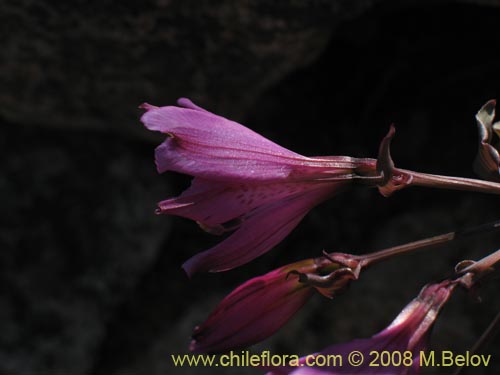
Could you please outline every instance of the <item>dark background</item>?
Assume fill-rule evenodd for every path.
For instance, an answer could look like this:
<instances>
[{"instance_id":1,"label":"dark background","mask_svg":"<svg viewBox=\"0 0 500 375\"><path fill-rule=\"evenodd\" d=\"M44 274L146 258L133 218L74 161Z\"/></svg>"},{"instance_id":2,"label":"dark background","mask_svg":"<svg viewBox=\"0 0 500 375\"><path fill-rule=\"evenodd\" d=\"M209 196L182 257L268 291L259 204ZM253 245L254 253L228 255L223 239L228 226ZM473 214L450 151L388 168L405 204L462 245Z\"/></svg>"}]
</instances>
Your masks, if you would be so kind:
<instances>
[{"instance_id":1,"label":"dark background","mask_svg":"<svg viewBox=\"0 0 500 375\"><path fill-rule=\"evenodd\" d=\"M218 241L186 219L154 215L155 202L183 191L190 179L172 174L156 175L152 150L163 139L142 129L137 106L144 100L156 105L171 105L181 95L214 112L235 119L284 146L306 155L344 155L375 157L379 142L393 122L398 129L392 153L398 167L428 172L473 177L471 165L478 145L474 115L486 100L500 97L500 2L496 1L277 1L81 1L63 2L6 0L0 11L0 320L0 374L259 374L263 371L248 369L171 368L170 353L187 353L190 332L230 290L247 279L298 259L318 256L322 249L359 253L370 251L497 219L500 202L497 197L471 193L409 189L384 199L374 188L349 191L312 211L287 239L268 254L240 268L221 274L198 275L190 282L180 269L181 262ZM445 277L459 260L480 258L499 247L500 234L488 234L386 262L367 271L346 293L331 301L317 296L277 335L252 349L304 355L331 344L371 335L383 329L426 283ZM462 353L468 351L500 308L498 276L481 288L482 304L458 290L444 309L435 327L430 346ZM491 374L500 372L500 340L498 336L484 351L494 356L490 368L470 370L470 374ZM424 373L448 374L441 369Z\"/></svg>"}]
</instances>

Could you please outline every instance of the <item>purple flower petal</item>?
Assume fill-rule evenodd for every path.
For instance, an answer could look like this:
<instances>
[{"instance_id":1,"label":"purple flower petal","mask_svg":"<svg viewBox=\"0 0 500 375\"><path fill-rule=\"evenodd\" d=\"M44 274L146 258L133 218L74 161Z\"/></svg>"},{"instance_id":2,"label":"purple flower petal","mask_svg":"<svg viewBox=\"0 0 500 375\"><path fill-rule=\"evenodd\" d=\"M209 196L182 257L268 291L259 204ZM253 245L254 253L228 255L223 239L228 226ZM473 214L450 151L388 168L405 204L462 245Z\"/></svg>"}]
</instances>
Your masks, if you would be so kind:
<instances>
[{"instance_id":1,"label":"purple flower petal","mask_svg":"<svg viewBox=\"0 0 500 375\"><path fill-rule=\"evenodd\" d=\"M270 336L280 328L300 309L313 293L313 288L298 282L297 278L287 278L288 272L292 269L300 269L306 272L312 272L316 267L313 258L286 266L250 280L238 287L225 298L203 324L195 329L191 350L195 352L221 352L248 346L258 342Z\"/></svg>"},{"instance_id":2,"label":"purple flower petal","mask_svg":"<svg viewBox=\"0 0 500 375\"><path fill-rule=\"evenodd\" d=\"M318 258L307 259L283 266L264 275L252 278L237 288L224 298L203 324L195 328L190 349L196 352L225 352L236 349L246 347L265 339L273 334L290 320L293 316L306 302L315 290L321 292L317 284L311 283L304 280L298 275L318 275L333 274L344 267L343 263L337 263L335 259L323 256ZM337 279L332 279L329 287L333 288L335 284L342 288L350 279L349 273L338 273ZM348 258L353 256L345 254Z\"/></svg>"},{"instance_id":3,"label":"purple flower petal","mask_svg":"<svg viewBox=\"0 0 500 375\"><path fill-rule=\"evenodd\" d=\"M233 185L196 178L192 182L191 186L178 197L160 202L158 213L174 214L194 220L205 228L213 228L213 232L217 232L219 226L223 232L221 225L231 220L235 219L256 208L308 190L314 187L314 183L308 182L282 183L256 184L246 184L242 183Z\"/></svg>"},{"instance_id":4,"label":"purple flower petal","mask_svg":"<svg viewBox=\"0 0 500 375\"><path fill-rule=\"evenodd\" d=\"M369 174L375 169L375 161L371 159L357 159L343 156L305 157L280 146L239 124L211 113L197 106L187 99L179 99L179 106L156 107L145 103L141 106L148 111L140 118L147 128L165 133L169 136L156 150L156 164L160 172L170 170L195 176L192 186L178 197L160 202L158 213L174 214L195 220L210 233L217 234L236 230L231 236L218 245L192 258L183 266L189 275L199 270L222 271L241 265L269 250L286 236L312 207L353 181L357 167Z\"/></svg>"},{"instance_id":5,"label":"purple flower petal","mask_svg":"<svg viewBox=\"0 0 500 375\"><path fill-rule=\"evenodd\" d=\"M230 180L233 182L238 180L269 181L293 177L303 178L309 176L328 177L330 173L337 175L349 174L356 164L355 160L349 157L321 158L308 158L280 146L245 127L237 123L211 113L183 100L182 103L189 108L171 106L156 108L149 106L149 110L140 118L148 129L165 133L170 136L156 150L156 163L160 173L169 170L218 181Z\"/></svg>"},{"instance_id":6,"label":"purple flower petal","mask_svg":"<svg viewBox=\"0 0 500 375\"><path fill-rule=\"evenodd\" d=\"M379 333L368 339L357 339L349 342L331 346L320 352L311 356L335 354L342 358L342 365L327 367L284 367L276 369L266 375L311 375L328 374L337 375L374 374L397 375L415 375L419 373L420 365L419 357L420 351L425 350L430 331L441 309L448 300L456 286L455 282L447 280L438 284L434 284L424 287L418 296L408 304L388 327ZM361 366L355 367L348 365L347 358L352 351L359 351L364 355L365 359L370 358L370 351L376 351L380 353L385 350L391 353L397 351L401 353L409 350L412 354L412 362L408 365L371 367L366 359ZM306 365L312 364L309 356L301 358L300 363ZM309 364L305 361L309 357Z\"/></svg>"},{"instance_id":7,"label":"purple flower petal","mask_svg":"<svg viewBox=\"0 0 500 375\"><path fill-rule=\"evenodd\" d=\"M342 183L315 184L309 191L301 192L277 201L258 207L245 216L241 225L234 233L221 243L210 249L196 255L183 264L183 268L190 276L196 272L203 271L218 272L230 269L246 263L271 249L291 232L311 208L342 188Z\"/></svg>"}]
</instances>

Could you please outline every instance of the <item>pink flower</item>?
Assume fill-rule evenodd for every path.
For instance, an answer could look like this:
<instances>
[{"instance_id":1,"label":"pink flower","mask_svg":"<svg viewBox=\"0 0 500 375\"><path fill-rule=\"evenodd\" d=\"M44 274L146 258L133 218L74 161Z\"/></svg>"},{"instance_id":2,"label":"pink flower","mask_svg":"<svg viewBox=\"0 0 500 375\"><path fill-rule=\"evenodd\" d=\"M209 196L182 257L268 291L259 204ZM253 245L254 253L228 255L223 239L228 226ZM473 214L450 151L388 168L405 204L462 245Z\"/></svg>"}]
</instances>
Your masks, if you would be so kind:
<instances>
[{"instance_id":1,"label":"pink flower","mask_svg":"<svg viewBox=\"0 0 500 375\"><path fill-rule=\"evenodd\" d=\"M347 343L334 345L318 353L301 358L299 363L295 364L290 367L276 369L266 375L311 375L334 374L407 374L418 374L420 365L420 351L426 351L427 343L431 329L442 307L448 300L458 282L448 280L438 284L434 284L424 287L417 298L410 302L387 328L368 339L357 339ZM381 352L386 351L390 353L397 352L401 353L401 365L393 366L391 361L389 366L369 367L372 358L371 351ZM335 366L327 367L321 367L315 366L315 358L319 359L323 356L333 354L341 356L342 362L337 361ZM356 367L349 365L347 358L352 351L358 351L363 354L364 360L361 365Z\"/></svg>"},{"instance_id":2,"label":"pink flower","mask_svg":"<svg viewBox=\"0 0 500 375\"><path fill-rule=\"evenodd\" d=\"M222 301L203 324L195 328L190 349L195 352L224 352L234 349L246 347L261 341L275 333L279 329L308 301L315 289L331 298L339 289L343 289L351 279L356 277L351 270L338 263L332 261L325 257L320 258L303 260L274 270L264 275L249 280L237 288L226 297ZM316 276L323 279L322 284L317 280L310 282L300 281L306 274L310 277Z\"/></svg>"},{"instance_id":3,"label":"pink flower","mask_svg":"<svg viewBox=\"0 0 500 375\"><path fill-rule=\"evenodd\" d=\"M349 157L305 157L282 147L241 125L211 113L195 105L187 99L179 99L178 106L157 107L146 104L141 107L147 110L140 119L148 129L164 133L169 136L156 150L156 164L159 172L174 171L195 176L192 185L178 197L159 202L158 213L179 215L197 221L203 229L215 234L233 231L230 236L217 245L189 259L183 266L188 275L201 271L217 272L231 269L246 263L268 251L286 237L298 224L311 208L347 187L354 180L354 168L375 169L375 161L371 159L356 159Z\"/></svg>"}]
</instances>

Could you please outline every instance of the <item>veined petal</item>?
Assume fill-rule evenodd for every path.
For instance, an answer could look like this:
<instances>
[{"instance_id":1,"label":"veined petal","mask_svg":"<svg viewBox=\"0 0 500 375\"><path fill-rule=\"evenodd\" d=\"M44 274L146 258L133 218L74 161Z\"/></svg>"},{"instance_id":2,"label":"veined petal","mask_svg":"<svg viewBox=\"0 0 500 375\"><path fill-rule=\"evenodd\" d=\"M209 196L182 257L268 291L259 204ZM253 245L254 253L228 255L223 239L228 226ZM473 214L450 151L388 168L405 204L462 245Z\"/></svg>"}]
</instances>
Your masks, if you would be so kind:
<instances>
[{"instance_id":1,"label":"veined petal","mask_svg":"<svg viewBox=\"0 0 500 375\"><path fill-rule=\"evenodd\" d=\"M157 108L146 105L147 112L140 118L148 129L162 132L170 136L156 150L156 162L159 173L169 170L201 177L212 180L279 180L292 176L299 178L312 175L349 174L356 165L356 160L349 157L321 158L308 158L282 147L247 128L237 123L211 113L196 106L192 103L183 100L179 103L188 107L186 108L171 106Z\"/></svg>"},{"instance_id":2,"label":"veined petal","mask_svg":"<svg viewBox=\"0 0 500 375\"><path fill-rule=\"evenodd\" d=\"M237 288L226 297L222 301L203 324L195 328L190 349L195 352L222 352L248 346L258 342L270 336L280 328L303 306L313 293L313 288L303 284L299 283L297 279L287 277L288 271L292 269L300 269L306 272L311 272L318 267L312 259L289 265L252 279L246 282Z\"/></svg>"},{"instance_id":3,"label":"veined petal","mask_svg":"<svg viewBox=\"0 0 500 375\"><path fill-rule=\"evenodd\" d=\"M260 276L252 278L238 287L223 299L203 324L195 328L190 349L195 352L204 353L224 352L249 346L265 339L273 334L290 320L293 316L307 301L315 291L316 286L301 280L296 274L319 275L341 269L344 265L324 256L323 257L306 259L284 266Z\"/></svg>"},{"instance_id":4,"label":"veined petal","mask_svg":"<svg viewBox=\"0 0 500 375\"><path fill-rule=\"evenodd\" d=\"M232 184L205 180L197 177L192 180L191 186L178 197L160 202L158 213L173 214L192 219L196 221L205 228L215 228L231 220L238 218L244 214L258 207L311 189L315 183L311 182L273 183L250 184L246 183Z\"/></svg>"},{"instance_id":5,"label":"veined petal","mask_svg":"<svg viewBox=\"0 0 500 375\"><path fill-rule=\"evenodd\" d=\"M196 255L183 264L184 271L190 276L197 272L202 271L218 272L231 269L246 263L268 251L289 234L307 213L310 209L342 188L346 183L326 183L322 184L316 184L308 191L299 193L257 208L243 219L241 226L230 236L222 242L210 249Z\"/></svg>"},{"instance_id":6,"label":"veined petal","mask_svg":"<svg viewBox=\"0 0 500 375\"><path fill-rule=\"evenodd\" d=\"M318 353L301 358L301 367L282 367L273 370L266 375L302 375L311 374L352 375L357 374L414 375L418 374L420 366L420 352L426 349L428 337L432 327L441 309L450 297L457 284L453 281L446 280L440 283L425 286L416 298L410 302L387 328L370 338L364 339L357 339L349 342L331 346ZM397 351L403 353L408 351L412 353L411 363L407 364L373 367L369 367L369 361L364 361L359 367L353 367L345 360L353 350L361 352L367 359L371 351L381 352L386 350L390 353ZM343 359L342 364L330 367L318 367L308 368L302 366L315 364L312 358L318 355L327 356L331 354L337 355Z\"/></svg>"}]
</instances>

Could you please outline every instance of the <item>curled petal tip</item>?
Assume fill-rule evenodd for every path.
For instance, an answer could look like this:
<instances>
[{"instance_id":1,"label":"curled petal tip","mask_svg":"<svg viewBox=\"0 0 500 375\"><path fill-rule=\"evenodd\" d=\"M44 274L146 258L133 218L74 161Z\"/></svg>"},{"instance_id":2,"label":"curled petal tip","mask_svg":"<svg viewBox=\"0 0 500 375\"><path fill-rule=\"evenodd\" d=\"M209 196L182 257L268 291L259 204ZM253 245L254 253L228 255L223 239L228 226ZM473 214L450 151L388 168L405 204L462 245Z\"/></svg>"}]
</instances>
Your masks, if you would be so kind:
<instances>
[{"instance_id":1,"label":"curled petal tip","mask_svg":"<svg viewBox=\"0 0 500 375\"><path fill-rule=\"evenodd\" d=\"M208 272L213 273L225 271L230 269L233 267L226 267L222 266L218 267L211 264L212 259L212 255L208 249L204 252L198 253L190 258L182 264L182 268L190 279L196 274L200 272Z\"/></svg>"},{"instance_id":2,"label":"curled petal tip","mask_svg":"<svg viewBox=\"0 0 500 375\"><path fill-rule=\"evenodd\" d=\"M379 148L379 152L377 162L377 171L383 174L382 186L388 183L392 177L394 169L394 164L391 156L390 149L391 142L395 134L395 128L394 124L391 124L388 132L382 141Z\"/></svg>"},{"instance_id":3,"label":"curled petal tip","mask_svg":"<svg viewBox=\"0 0 500 375\"><path fill-rule=\"evenodd\" d=\"M190 99L183 97L181 97L177 99L177 104L180 106L185 107L189 107L190 105L194 105L194 104Z\"/></svg>"},{"instance_id":4,"label":"curled petal tip","mask_svg":"<svg viewBox=\"0 0 500 375\"><path fill-rule=\"evenodd\" d=\"M145 102L141 104L137 107L141 109L145 109L147 111L154 109L160 108L159 107L152 105L148 103Z\"/></svg>"},{"instance_id":5,"label":"curled petal tip","mask_svg":"<svg viewBox=\"0 0 500 375\"><path fill-rule=\"evenodd\" d=\"M194 104L190 99L182 97L177 100L177 104L181 107L189 109L191 109L203 112L209 113L211 113L206 110Z\"/></svg>"},{"instance_id":6,"label":"curled petal tip","mask_svg":"<svg viewBox=\"0 0 500 375\"><path fill-rule=\"evenodd\" d=\"M477 113L476 116L476 120L478 121L478 125L481 127L485 127L486 129L484 130L489 131L492 123L495 116L495 112L496 100L490 100L484 104ZM489 138L488 141L490 140Z\"/></svg>"},{"instance_id":7,"label":"curled petal tip","mask_svg":"<svg viewBox=\"0 0 500 375\"><path fill-rule=\"evenodd\" d=\"M382 141L379 148L379 152L376 165L377 170L381 177L381 182L378 186L379 192L386 197L390 195L394 192L403 188L411 184L413 180L413 176L409 174L398 172L395 168L394 162L393 162L390 149L391 142L395 134L395 128L394 124L391 124L389 131Z\"/></svg>"},{"instance_id":8,"label":"curled petal tip","mask_svg":"<svg viewBox=\"0 0 500 375\"><path fill-rule=\"evenodd\" d=\"M500 131L499 127L499 123L493 123L495 116L495 100L491 100L484 104L476 115L476 119L478 127L479 137L479 143L478 152L474 164L474 169L477 174L486 179L495 181L499 181L500 155L497 147L492 144L494 132L498 135Z\"/></svg>"},{"instance_id":9,"label":"curled petal tip","mask_svg":"<svg viewBox=\"0 0 500 375\"><path fill-rule=\"evenodd\" d=\"M496 104L496 99L491 99L487 101L483 106L483 108L485 107L489 107L493 106L493 108Z\"/></svg>"},{"instance_id":10,"label":"curled petal tip","mask_svg":"<svg viewBox=\"0 0 500 375\"><path fill-rule=\"evenodd\" d=\"M192 279L193 275L197 272L196 266L193 264L192 259L194 258L190 258L189 260L184 263L183 264L181 267L187 275L188 279Z\"/></svg>"},{"instance_id":11,"label":"curled petal tip","mask_svg":"<svg viewBox=\"0 0 500 375\"><path fill-rule=\"evenodd\" d=\"M455 272L458 274L462 273L465 269L475 263L475 261L469 260L464 260L460 262L455 266Z\"/></svg>"},{"instance_id":12,"label":"curled petal tip","mask_svg":"<svg viewBox=\"0 0 500 375\"><path fill-rule=\"evenodd\" d=\"M491 122L495 116L495 112L496 100L490 100L484 104L480 109L477 114L476 117L480 121Z\"/></svg>"}]
</instances>

